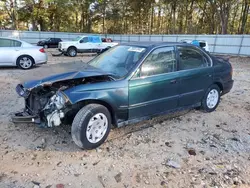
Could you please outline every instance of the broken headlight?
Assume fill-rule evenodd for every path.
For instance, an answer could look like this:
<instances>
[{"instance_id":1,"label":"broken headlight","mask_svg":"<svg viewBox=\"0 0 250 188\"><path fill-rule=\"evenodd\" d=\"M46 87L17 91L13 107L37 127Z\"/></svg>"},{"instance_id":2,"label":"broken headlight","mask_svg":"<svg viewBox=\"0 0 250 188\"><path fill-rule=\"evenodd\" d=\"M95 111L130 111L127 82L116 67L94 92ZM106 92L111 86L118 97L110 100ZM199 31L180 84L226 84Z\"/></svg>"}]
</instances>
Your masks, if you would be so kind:
<instances>
[{"instance_id":1,"label":"broken headlight","mask_svg":"<svg viewBox=\"0 0 250 188\"><path fill-rule=\"evenodd\" d=\"M61 92L57 92L56 95L55 94L52 98L54 97L54 103L56 106L58 110L59 108L59 110L63 108L65 105L67 101L67 99L65 95Z\"/></svg>"},{"instance_id":2,"label":"broken headlight","mask_svg":"<svg viewBox=\"0 0 250 188\"><path fill-rule=\"evenodd\" d=\"M45 107L45 109L52 109L54 105L57 109L58 110L59 110L63 108L67 102L68 100L66 96L61 92L60 91L58 92L54 95L51 97L49 101Z\"/></svg>"},{"instance_id":3,"label":"broken headlight","mask_svg":"<svg viewBox=\"0 0 250 188\"><path fill-rule=\"evenodd\" d=\"M30 92L24 88L21 84L18 84L16 87L16 91L19 96L26 98L29 96Z\"/></svg>"}]
</instances>

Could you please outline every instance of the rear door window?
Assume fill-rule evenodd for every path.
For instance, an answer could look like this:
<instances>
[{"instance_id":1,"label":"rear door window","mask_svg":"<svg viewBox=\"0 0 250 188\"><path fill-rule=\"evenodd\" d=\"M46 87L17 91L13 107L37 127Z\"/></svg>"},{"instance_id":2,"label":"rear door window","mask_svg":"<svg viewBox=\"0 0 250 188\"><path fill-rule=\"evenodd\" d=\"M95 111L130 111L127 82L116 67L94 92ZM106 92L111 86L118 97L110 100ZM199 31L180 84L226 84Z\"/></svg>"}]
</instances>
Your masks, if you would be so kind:
<instances>
[{"instance_id":1,"label":"rear door window","mask_svg":"<svg viewBox=\"0 0 250 188\"><path fill-rule=\"evenodd\" d=\"M22 43L18 41L9 39L0 39L0 47L21 47L21 45Z\"/></svg>"},{"instance_id":2,"label":"rear door window","mask_svg":"<svg viewBox=\"0 0 250 188\"><path fill-rule=\"evenodd\" d=\"M181 70L185 70L198 68L207 67L211 66L211 62L209 58L204 54L193 48L189 47L178 47L179 55L180 59L179 68Z\"/></svg>"},{"instance_id":3,"label":"rear door window","mask_svg":"<svg viewBox=\"0 0 250 188\"><path fill-rule=\"evenodd\" d=\"M12 45L14 47L21 47L21 42L13 40L11 41L13 42Z\"/></svg>"}]
</instances>

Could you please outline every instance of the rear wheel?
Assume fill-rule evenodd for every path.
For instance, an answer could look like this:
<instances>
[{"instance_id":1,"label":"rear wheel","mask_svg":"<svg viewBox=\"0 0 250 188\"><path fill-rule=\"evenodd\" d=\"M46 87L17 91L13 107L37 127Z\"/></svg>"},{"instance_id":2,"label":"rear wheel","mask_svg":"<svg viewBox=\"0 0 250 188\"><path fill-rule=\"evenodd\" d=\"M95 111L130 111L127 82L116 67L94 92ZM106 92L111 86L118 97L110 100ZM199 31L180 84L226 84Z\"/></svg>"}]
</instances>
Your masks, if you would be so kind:
<instances>
[{"instance_id":1,"label":"rear wheel","mask_svg":"<svg viewBox=\"0 0 250 188\"><path fill-rule=\"evenodd\" d=\"M111 117L109 112L107 108L101 105L97 104L89 104L81 109L74 118L71 129L72 138L76 145L83 149L92 149L96 148L102 144L106 139L110 131L111 125Z\"/></svg>"},{"instance_id":2,"label":"rear wheel","mask_svg":"<svg viewBox=\"0 0 250 188\"><path fill-rule=\"evenodd\" d=\"M69 49L68 47L67 54L71 57L75 57L77 54L77 49L74 47L70 47Z\"/></svg>"},{"instance_id":3,"label":"rear wheel","mask_svg":"<svg viewBox=\"0 0 250 188\"><path fill-rule=\"evenodd\" d=\"M203 97L201 109L206 112L210 112L214 111L217 107L220 101L220 90L221 92L220 88L216 85L211 85L213 86L210 86L205 94L204 99Z\"/></svg>"},{"instance_id":4,"label":"rear wheel","mask_svg":"<svg viewBox=\"0 0 250 188\"><path fill-rule=\"evenodd\" d=\"M32 68L33 64L34 66L34 62L33 58L27 55L22 55L24 56L20 56L17 60L17 63L16 63L19 68L24 69L28 69Z\"/></svg>"}]
</instances>

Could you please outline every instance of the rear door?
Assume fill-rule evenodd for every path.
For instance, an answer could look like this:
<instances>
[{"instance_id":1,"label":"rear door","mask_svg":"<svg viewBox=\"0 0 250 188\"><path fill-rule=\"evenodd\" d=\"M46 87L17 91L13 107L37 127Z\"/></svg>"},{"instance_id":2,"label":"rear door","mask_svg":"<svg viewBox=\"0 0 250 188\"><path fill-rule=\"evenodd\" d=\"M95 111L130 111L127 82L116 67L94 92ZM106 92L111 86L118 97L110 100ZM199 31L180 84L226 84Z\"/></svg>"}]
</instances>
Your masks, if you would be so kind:
<instances>
[{"instance_id":1,"label":"rear door","mask_svg":"<svg viewBox=\"0 0 250 188\"><path fill-rule=\"evenodd\" d=\"M92 36L92 40L91 40L93 48L94 51L97 52L101 49L103 49L102 44L103 44L101 38L98 36Z\"/></svg>"},{"instance_id":2,"label":"rear door","mask_svg":"<svg viewBox=\"0 0 250 188\"><path fill-rule=\"evenodd\" d=\"M195 104L201 101L205 93L208 88L213 82L213 72L212 61L210 57L205 53L201 50L197 48L189 46L180 46L176 49L178 49L179 55L179 68L178 66L179 72L178 70L180 77L180 86L179 90L180 94L179 106L181 107L183 106L187 106Z\"/></svg>"},{"instance_id":3,"label":"rear door","mask_svg":"<svg viewBox=\"0 0 250 188\"><path fill-rule=\"evenodd\" d=\"M0 38L0 64L3 65L12 65L16 63L15 61L17 56L18 55L21 48L22 43L18 41L10 39L6 39Z\"/></svg>"},{"instance_id":4,"label":"rear door","mask_svg":"<svg viewBox=\"0 0 250 188\"><path fill-rule=\"evenodd\" d=\"M142 65L135 76L129 81L129 119L133 119L161 113L177 107L178 103L178 89L179 81L177 69L177 65L175 49L174 47L161 47L151 52Z\"/></svg>"}]
</instances>

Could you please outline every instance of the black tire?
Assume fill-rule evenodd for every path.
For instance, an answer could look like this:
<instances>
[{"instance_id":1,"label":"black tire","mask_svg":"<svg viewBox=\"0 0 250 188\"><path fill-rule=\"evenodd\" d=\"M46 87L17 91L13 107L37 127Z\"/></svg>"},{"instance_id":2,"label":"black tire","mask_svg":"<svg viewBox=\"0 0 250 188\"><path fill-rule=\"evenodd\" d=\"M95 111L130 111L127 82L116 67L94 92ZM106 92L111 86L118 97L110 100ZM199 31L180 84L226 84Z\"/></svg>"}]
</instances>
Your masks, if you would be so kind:
<instances>
[{"instance_id":1,"label":"black tire","mask_svg":"<svg viewBox=\"0 0 250 188\"><path fill-rule=\"evenodd\" d=\"M85 106L76 114L76 115L73 121L71 129L72 138L76 145L83 149L92 149L96 148L102 144L106 139L107 138L111 128L111 116L109 110L105 107L101 105L97 104L90 104ZM92 117L93 119L97 114L102 114L106 116L107 120L107 124L104 126L108 126L107 127L106 131L98 142L94 143L90 142L90 140L88 140L93 138L87 138L87 131L88 125Z\"/></svg>"},{"instance_id":2,"label":"black tire","mask_svg":"<svg viewBox=\"0 0 250 188\"><path fill-rule=\"evenodd\" d=\"M219 85L214 84L210 86L206 92L202 100L201 109L202 111L207 112L212 112L216 109L220 102L220 97L221 91L219 87L217 86ZM210 92L215 92L215 90L218 94L218 99L214 101L218 101L213 103L215 104L209 107L208 102L207 103L208 97Z\"/></svg>"},{"instance_id":3,"label":"black tire","mask_svg":"<svg viewBox=\"0 0 250 188\"><path fill-rule=\"evenodd\" d=\"M28 69L32 68L35 63L33 58L31 56L25 55L23 55L19 57L18 58L16 62L16 65L21 69L27 70ZM30 63L26 65L24 65L22 61L24 60L25 59L28 61L30 61Z\"/></svg>"},{"instance_id":4,"label":"black tire","mask_svg":"<svg viewBox=\"0 0 250 188\"><path fill-rule=\"evenodd\" d=\"M75 57L77 54L77 49L74 47L69 47L67 50L67 52L68 56L73 57Z\"/></svg>"}]
</instances>

